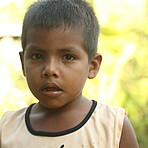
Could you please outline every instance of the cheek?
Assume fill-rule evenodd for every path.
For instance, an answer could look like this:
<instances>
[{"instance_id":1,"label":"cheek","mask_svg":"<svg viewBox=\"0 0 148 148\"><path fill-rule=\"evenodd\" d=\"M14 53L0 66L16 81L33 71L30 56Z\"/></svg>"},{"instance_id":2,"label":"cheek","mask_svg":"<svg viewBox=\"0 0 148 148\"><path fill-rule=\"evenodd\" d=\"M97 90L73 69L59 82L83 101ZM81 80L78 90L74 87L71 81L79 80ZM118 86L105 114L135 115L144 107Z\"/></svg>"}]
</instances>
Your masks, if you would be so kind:
<instances>
[{"instance_id":1,"label":"cheek","mask_svg":"<svg viewBox=\"0 0 148 148\"><path fill-rule=\"evenodd\" d=\"M82 69L78 68L80 69L77 68L76 70L70 73L71 72L67 72L67 80L65 81L69 84L68 87L69 85L72 90L74 86L75 89L80 88L78 89L83 88L84 85L88 76L88 72L89 70L85 68L86 69L80 68Z\"/></svg>"},{"instance_id":2,"label":"cheek","mask_svg":"<svg viewBox=\"0 0 148 148\"><path fill-rule=\"evenodd\" d=\"M35 78L40 77L41 71L40 72L41 67L34 66L34 65L29 62L26 62L25 71L26 76L29 80L29 77L31 79L35 79L33 78L37 77Z\"/></svg>"},{"instance_id":3,"label":"cheek","mask_svg":"<svg viewBox=\"0 0 148 148\"><path fill-rule=\"evenodd\" d=\"M36 81L34 80L36 80L34 76L33 78L28 74L29 75L28 77L26 73L26 78L28 86L29 87L31 91L35 89L36 87L35 88L36 84Z\"/></svg>"},{"instance_id":4,"label":"cheek","mask_svg":"<svg viewBox=\"0 0 148 148\"><path fill-rule=\"evenodd\" d=\"M34 89L38 88L35 86L39 85L37 84L40 83L40 72L36 69L30 66L29 66L25 68L25 72L26 78L28 85L31 90Z\"/></svg>"},{"instance_id":5,"label":"cheek","mask_svg":"<svg viewBox=\"0 0 148 148\"><path fill-rule=\"evenodd\" d=\"M67 89L66 89L70 96L75 96L75 97L82 93L86 79L82 78L84 79L77 78L77 80L75 77L67 82L70 84L67 84Z\"/></svg>"}]
</instances>

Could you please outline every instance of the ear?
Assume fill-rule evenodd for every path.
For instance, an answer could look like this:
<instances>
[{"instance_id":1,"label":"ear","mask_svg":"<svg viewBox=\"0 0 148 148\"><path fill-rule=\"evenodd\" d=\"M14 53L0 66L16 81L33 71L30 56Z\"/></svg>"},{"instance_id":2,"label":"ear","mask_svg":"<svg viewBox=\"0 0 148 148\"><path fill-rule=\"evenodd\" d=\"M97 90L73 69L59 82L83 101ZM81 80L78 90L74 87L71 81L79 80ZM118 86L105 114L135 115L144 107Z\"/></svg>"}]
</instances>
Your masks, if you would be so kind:
<instances>
[{"instance_id":1,"label":"ear","mask_svg":"<svg viewBox=\"0 0 148 148\"><path fill-rule=\"evenodd\" d=\"M88 77L89 79L93 79L97 74L100 68L100 67L102 60L102 56L98 53L97 53L90 62L89 71Z\"/></svg>"},{"instance_id":2,"label":"ear","mask_svg":"<svg viewBox=\"0 0 148 148\"><path fill-rule=\"evenodd\" d=\"M19 52L21 62L23 74L25 76L24 63L24 52Z\"/></svg>"}]
</instances>

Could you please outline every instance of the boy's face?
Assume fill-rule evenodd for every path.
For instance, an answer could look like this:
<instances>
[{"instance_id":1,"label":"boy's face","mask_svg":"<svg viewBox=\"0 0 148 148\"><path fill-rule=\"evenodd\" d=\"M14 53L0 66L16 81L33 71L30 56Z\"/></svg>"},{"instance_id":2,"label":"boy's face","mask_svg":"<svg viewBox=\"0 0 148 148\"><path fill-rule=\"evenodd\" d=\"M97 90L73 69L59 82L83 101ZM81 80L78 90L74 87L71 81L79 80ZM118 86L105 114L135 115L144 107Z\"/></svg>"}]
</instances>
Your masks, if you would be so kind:
<instances>
[{"instance_id":1,"label":"boy's face","mask_svg":"<svg viewBox=\"0 0 148 148\"><path fill-rule=\"evenodd\" d=\"M82 33L74 29L67 29L66 31L54 29L49 31L42 29L30 29L27 34L26 46L25 51L20 53L23 69L24 75L25 75L30 89L34 95L44 107L51 108L58 108L63 106L77 99L82 97L82 90L85 83L87 77L91 78L95 77L99 69L101 61L101 55L96 55L92 61L88 62L88 56L84 48L83 44L83 40Z\"/></svg>"}]
</instances>

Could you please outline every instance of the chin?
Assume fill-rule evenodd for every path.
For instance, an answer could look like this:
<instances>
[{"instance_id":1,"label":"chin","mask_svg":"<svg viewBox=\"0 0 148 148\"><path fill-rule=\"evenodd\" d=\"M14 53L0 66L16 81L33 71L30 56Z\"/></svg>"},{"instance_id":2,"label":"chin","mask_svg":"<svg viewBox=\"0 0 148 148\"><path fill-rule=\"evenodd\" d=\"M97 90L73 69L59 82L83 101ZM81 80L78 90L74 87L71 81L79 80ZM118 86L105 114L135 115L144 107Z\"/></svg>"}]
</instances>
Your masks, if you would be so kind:
<instances>
[{"instance_id":1,"label":"chin","mask_svg":"<svg viewBox=\"0 0 148 148\"><path fill-rule=\"evenodd\" d=\"M43 107L49 109L59 109L65 106L67 104L62 102L60 104L59 101L53 101L43 102L39 101L39 102L42 106Z\"/></svg>"}]
</instances>

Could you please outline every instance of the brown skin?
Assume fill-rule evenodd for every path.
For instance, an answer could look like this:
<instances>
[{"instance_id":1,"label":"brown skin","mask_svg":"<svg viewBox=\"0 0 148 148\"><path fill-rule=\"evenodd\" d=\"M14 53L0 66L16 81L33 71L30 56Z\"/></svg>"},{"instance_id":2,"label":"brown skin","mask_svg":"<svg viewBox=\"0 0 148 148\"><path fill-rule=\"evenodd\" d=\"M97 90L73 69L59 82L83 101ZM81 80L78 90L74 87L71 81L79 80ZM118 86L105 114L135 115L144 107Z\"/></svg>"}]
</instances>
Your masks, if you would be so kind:
<instances>
[{"instance_id":1,"label":"brown skin","mask_svg":"<svg viewBox=\"0 0 148 148\"><path fill-rule=\"evenodd\" d=\"M36 130L43 131L56 132L65 130L73 127L79 124L85 117L89 111L92 105L92 101L89 100L82 95L82 91L87 78L91 79L95 77L99 70L102 59L101 55L97 54L89 61L87 52L84 48L82 34L80 30L72 29L68 29L64 31L55 29L49 31L42 29L30 29L27 34L26 46L24 52L20 52L20 55L22 63L23 72L26 77L28 85L31 91L34 95L40 102L33 106L30 116L30 120L32 127ZM136 139L133 131L129 125L129 121L125 118L120 144L120 148L137 148L136 143Z\"/></svg>"},{"instance_id":2,"label":"brown skin","mask_svg":"<svg viewBox=\"0 0 148 148\"><path fill-rule=\"evenodd\" d=\"M134 131L130 122L127 117L128 116L125 116L123 126L121 138L120 143L120 148L139 148L136 138Z\"/></svg>"},{"instance_id":3,"label":"brown skin","mask_svg":"<svg viewBox=\"0 0 148 148\"><path fill-rule=\"evenodd\" d=\"M82 94L83 87L87 78L94 78L98 72L101 62L102 58L100 54L96 54L93 59L89 61L87 52L84 48L82 34L75 30L66 30L66 31L54 29L49 31L41 29L32 29L27 33L27 38L25 52L20 53L24 75L25 75L30 89L34 95L40 102L34 106L31 113L31 123L34 129L38 130L49 131L61 131L75 126L83 120L91 108L92 102L84 97Z\"/></svg>"}]
</instances>

